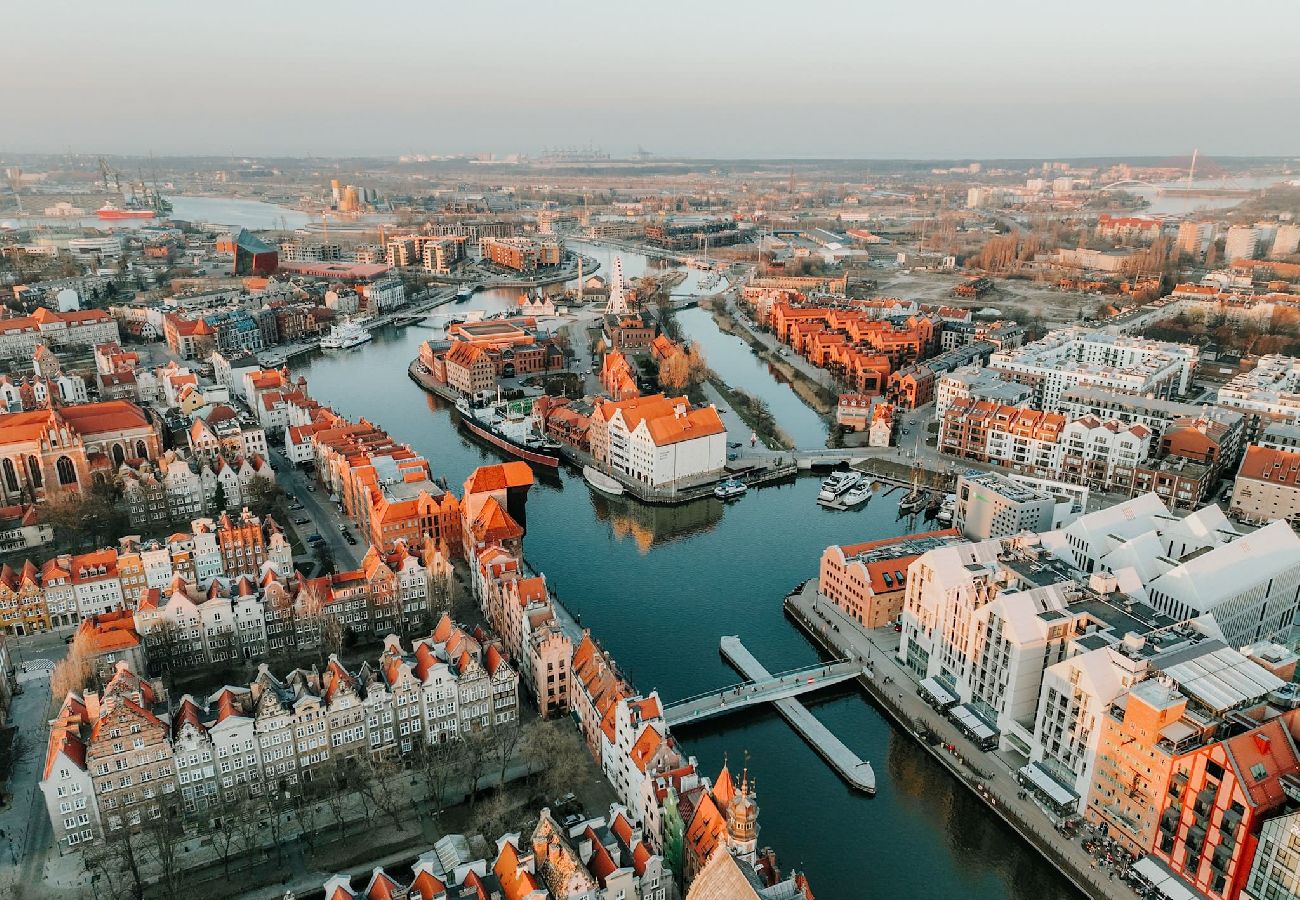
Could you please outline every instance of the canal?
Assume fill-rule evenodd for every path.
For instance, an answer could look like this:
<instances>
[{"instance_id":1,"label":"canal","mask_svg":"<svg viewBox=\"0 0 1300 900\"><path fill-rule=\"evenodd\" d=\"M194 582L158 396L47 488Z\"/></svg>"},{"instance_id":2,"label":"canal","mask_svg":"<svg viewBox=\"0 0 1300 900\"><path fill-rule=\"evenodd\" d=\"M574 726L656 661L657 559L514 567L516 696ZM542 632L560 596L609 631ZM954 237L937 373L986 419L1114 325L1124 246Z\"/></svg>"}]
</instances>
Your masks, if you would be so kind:
<instances>
[{"instance_id":1,"label":"canal","mask_svg":"<svg viewBox=\"0 0 1300 900\"><path fill-rule=\"evenodd\" d=\"M738 676L719 658L718 641L724 634L738 634L772 672L815 663L818 654L781 612L783 594L815 572L825 546L908 533L916 524L897 519L897 495L877 494L862 510L836 514L816 506L817 479L754 489L728 506L711 499L672 509L649 508L592 494L580 477L563 472L543 478L530 495L526 554L559 598L612 653L640 690L657 689L666 702L736 682ZM728 754L734 771L747 758L757 780L762 844L776 848L782 866L807 870L819 900L857 900L872 897L1074 900L1076 892L908 737L893 727L856 688L845 686L807 700L818 717L876 770L880 789L872 799L850 791L775 712L761 708L679 730L677 738L704 770L714 774ZM311 395L349 417L366 417L423 453L456 490L475 467L501 458L456 430L446 404L415 387L405 372L429 328L380 329L372 342L347 353L302 357L293 368L307 377ZM761 366L749 372L745 388L768 398L781 387ZM484 309L509 308L517 291L480 293L471 305ZM725 351L692 323L692 331L721 372Z\"/></svg>"}]
</instances>

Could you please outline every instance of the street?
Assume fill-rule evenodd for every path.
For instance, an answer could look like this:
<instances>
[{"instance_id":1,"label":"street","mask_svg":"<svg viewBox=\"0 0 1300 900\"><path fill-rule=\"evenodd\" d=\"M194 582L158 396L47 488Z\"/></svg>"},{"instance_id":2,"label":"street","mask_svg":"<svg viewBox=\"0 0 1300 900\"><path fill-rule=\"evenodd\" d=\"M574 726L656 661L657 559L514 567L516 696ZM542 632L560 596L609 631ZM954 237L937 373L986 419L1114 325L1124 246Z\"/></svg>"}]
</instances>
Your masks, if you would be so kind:
<instances>
[{"instance_id":1,"label":"street","mask_svg":"<svg viewBox=\"0 0 1300 900\"><path fill-rule=\"evenodd\" d=\"M307 537L314 532L320 534L334 559L336 571L344 571L357 568L367 549L366 535L359 532L356 525L339 512L336 504L330 500L313 478L292 464L279 448L271 448L270 453L279 483L285 490L290 502L296 497L303 506L303 511L289 510L290 521L280 524L297 534L303 547L307 548ZM348 544L342 536L338 525L347 525L348 529L359 541L355 546ZM293 522L293 517L310 519L307 525L298 525ZM314 492L308 489L309 485L315 488Z\"/></svg>"}]
</instances>

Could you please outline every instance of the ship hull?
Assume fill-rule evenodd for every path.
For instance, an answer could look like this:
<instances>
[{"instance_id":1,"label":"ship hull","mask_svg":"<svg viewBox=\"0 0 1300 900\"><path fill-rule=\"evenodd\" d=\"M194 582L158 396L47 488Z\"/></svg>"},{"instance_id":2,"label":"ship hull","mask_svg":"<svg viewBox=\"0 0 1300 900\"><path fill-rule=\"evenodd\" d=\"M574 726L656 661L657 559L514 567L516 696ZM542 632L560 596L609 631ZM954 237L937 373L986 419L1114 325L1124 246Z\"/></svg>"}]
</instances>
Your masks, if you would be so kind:
<instances>
[{"instance_id":1,"label":"ship hull","mask_svg":"<svg viewBox=\"0 0 1300 900\"><path fill-rule=\"evenodd\" d=\"M554 452L540 451L523 446L485 427L468 415L461 414L460 423L474 435L511 455L533 464L557 469L561 460L558 451Z\"/></svg>"},{"instance_id":2,"label":"ship hull","mask_svg":"<svg viewBox=\"0 0 1300 900\"><path fill-rule=\"evenodd\" d=\"M155 212L148 210L106 210L100 209L96 214L99 219L108 220L133 219L148 219L155 218Z\"/></svg>"}]
</instances>

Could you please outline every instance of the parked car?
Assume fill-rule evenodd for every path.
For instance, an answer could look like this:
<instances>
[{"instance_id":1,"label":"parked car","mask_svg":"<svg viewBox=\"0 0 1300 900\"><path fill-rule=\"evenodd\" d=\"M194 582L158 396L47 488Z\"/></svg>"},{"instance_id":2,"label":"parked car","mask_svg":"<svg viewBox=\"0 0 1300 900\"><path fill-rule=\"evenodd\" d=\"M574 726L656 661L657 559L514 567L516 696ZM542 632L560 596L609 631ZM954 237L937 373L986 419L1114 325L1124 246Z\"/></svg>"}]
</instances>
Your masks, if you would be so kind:
<instances>
[{"instance_id":1,"label":"parked car","mask_svg":"<svg viewBox=\"0 0 1300 900\"><path fill-rule=\"evenodd\" d=\"M310 543L323 543L324 539L319 533L315 532L307 536L306 540Z\"/></svg>"},{"instance_id":2,"label":"parked car","mask_svg":"<svg viewBox=\"0 0 1300 900\"><path fill-rule=\"evenodd\" d=\"M348 544L354 546L358 543L357 539L349 533L345 533L344 537Z\"/></svg>"},{"instance_id":3,"label":"parked car","mask_svg":"<svg viewBox=\"0 0 1300 900\"><path fill-rule=\"evenodd\" d=\"M294 524L299 525L305 525L310 523L310 519L305 517L294 518Z\"/></svg>"}]
</instances>

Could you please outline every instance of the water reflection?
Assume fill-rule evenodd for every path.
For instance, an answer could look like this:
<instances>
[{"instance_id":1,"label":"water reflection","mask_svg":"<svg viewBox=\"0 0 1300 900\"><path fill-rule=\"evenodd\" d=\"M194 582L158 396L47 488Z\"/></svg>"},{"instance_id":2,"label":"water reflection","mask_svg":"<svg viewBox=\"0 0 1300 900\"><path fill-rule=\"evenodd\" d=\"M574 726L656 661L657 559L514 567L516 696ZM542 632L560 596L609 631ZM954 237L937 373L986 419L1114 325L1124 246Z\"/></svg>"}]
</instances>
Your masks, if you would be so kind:
<instances>
[{"instance_id":1,"label":"water reflection","mask_svg":"<svg viewBox=\"0 0 1300 900\"><path fill-rule=\"evenodd\" d=\"M721 501L712 497L677 506L649 506L624 498L612 498L592 492L592 508L597 519L609 522L613 536L619 541L631 539L643 555L654 547L709 531L723 518L725 504Z\"/></svg>"}]
</instances>

